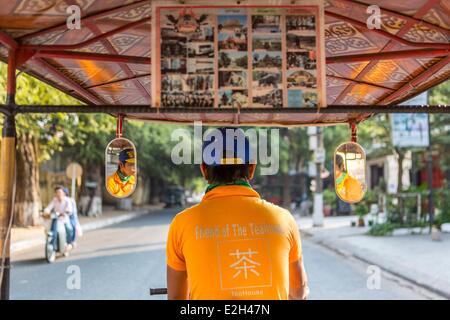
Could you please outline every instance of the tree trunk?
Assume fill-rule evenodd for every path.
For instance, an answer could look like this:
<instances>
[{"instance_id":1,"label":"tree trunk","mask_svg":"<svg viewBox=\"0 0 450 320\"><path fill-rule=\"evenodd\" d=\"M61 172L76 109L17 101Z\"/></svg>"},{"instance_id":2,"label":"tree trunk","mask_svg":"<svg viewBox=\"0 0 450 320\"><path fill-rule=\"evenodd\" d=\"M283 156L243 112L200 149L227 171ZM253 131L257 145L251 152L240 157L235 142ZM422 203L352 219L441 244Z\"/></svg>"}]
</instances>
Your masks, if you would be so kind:
<instances>
[{"instance_id":1,"label":"tree trunk","mask_svg":"<svg viewBox=\"0 0 450 320\"><path fill-rule=\"evenodd\" d=\"M17 161L16 184L14 224L21 227L34 226L39 223L39 211L41 207L39 180L38 146L37 138L33 137L29 132L18 136L17 147Z\"/></svg>"},{"instance_id":2,"label":"tree trunk","mask_svg":"<svg viewBox=\"0 0 450 320\"><path fill-rule=\"evenodd\" d=\"M79 202L80 214L88 216L91 211L91 207L95 204L94 198L98 196L101 200L102 193L102 189L104 186L104 181L101 174L102 170L102 164L96 161L92 162L83 162L83 168L85 171L82 176L80 192L77 192L77 205ZM97 185L95 189L86 187L86 182L97 182ZM89 197L88 200L87 205L84 205L85 197Z\"/></svg>"},{"instance_id":3,"label":"tree trunk","mask_svg":"<svg viewBox=\"0 0 450 320\"><path fill-rule=\"evenodd\" d=\"M150 177L150 204L158 204L160 201L159 195L160 191L160 181L158 178L154 177Z\"/></svg>"}]
</instances>

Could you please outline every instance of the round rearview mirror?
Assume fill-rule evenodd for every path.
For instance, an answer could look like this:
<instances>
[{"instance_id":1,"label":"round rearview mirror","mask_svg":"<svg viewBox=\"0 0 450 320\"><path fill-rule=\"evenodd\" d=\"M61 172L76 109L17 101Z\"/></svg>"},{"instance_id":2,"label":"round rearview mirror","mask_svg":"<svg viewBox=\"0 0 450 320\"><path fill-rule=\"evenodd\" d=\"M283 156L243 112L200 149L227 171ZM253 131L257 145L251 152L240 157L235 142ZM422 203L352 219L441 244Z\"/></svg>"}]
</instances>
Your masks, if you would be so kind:
<instances>
[{"instance_id":1,"label":"round rearview mirror","mask_svg":"<svg viewBox=\"0 0 450 320\"><path fill-rule=\"evenodd\" d=\"M366 179L366 157L364 149L358 144L354 142L348 142L339 145L335 152L334 161L334 171L335 187L336 193L341 200L348 203L355 203L361 201L365 194L367 188Z\"/></svg>"},{"instance_id":2,"label":"round rearview mirror","mask_svg":"<svg viewBox=\"0 0 450 320\"><path fill-rule=\"evenodd\" d=\"M130 140L123 138L116 138L109 143L105 152L105 182L108 193L115 198L124 198L129 196L135 191L137 180L137 155L135 146Z\"/></svg>"}]
</instances>

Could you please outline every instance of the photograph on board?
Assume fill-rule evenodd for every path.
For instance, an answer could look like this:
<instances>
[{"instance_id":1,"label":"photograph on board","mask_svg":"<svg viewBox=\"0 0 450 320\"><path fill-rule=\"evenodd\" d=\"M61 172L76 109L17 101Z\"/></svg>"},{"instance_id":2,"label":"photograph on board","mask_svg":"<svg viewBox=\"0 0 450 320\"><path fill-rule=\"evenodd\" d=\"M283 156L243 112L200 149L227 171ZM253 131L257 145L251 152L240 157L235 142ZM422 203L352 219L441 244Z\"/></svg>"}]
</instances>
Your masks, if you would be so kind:
<instances>
[{"instance_id":1,"label":"photograph on board","mask_svg":"<svg viewBox=\"0 0 450 320\"><path fill-rule=\"evenodd\" d=\"M248 91L246 90L219 90L218 99L218 106L221 108L235 108L248 107Z\"/></svg>"},{"instance_id":2,"label":"photograph on board","mask_svg":"<svg viewBox=\"0 0 450 320\"><path fill-rule=\"evenodd\" d=\"M263 69L271 68L275 68L280 69L282 66L282 55L281 51L279 52L254 52L252 56L252 62L253 68L265 68Z\"/></svg>"},{"instance_id":3,"label":"photograph on board","mask_svg":"<svg viewBox=\"0 0 450 320\"><path fill-rule=\"evenodd\" d=\"M316 37L314 36L304 36L291 33L288 33L286 37L286 45L287 49L291 51L294 50L308 50L306 51L315 50L316 48Z\"/></svg>"},{"instance_id":4,"label":"photograph on board","mask_svg":"<svg viewBox=\"0 0 450 320\"><path fill-rule=\"evenodd\" d=\"M299 68L302 69L311 70L316 69L316 60L315 53L314 51L311 51L307 52L288 52L287 55L287 65L289 69Z\"/></svg>"},{"instance_id":5,"label":"photograph on board","mask_svg":"<svg viewBox=\"0 0 450 320\"><path fill-rule=\"evenodd\" d=\"M212 75L208 75L196 74L194 75L185 75L182 77L183 81L183 83L185 86L183 91L188 91L192 92L197 91L209 91L214 89L214 76Z\"/></svg>"},{"instance_id":6,"label":"photograph on board","mask_svg":"<svg viewBox=\"0 0 450 320\"><path fill-rule=\"evenodd\" d=\"M245 71L219 71L219 87L224 88L239 88L243 89L247 88L247 72Z\"/></svg>"},{"instance_id":7,"label":"photograph on board","mask_svg":"<svg viewBox=\"0 0 450 320\"><path fill-rule=\"evenodd\" d=\"M287 71L287 86L288 88L295 87L316 88L317 87L317 83L316 72L315 70L291 70Z\"/></svg>"},{"instance_id":8,"label":"photograph on board","mask_svg":"<svg viewBox=\"0 0 450 320\"><path fill-rule=\"evenodd\" d=\"M308 91L300 89L290 89L292 90L288 90L288 107L293 108L313 108L317 107L317 93L314 91Z\"/></svg>"},{"instance_id":9,"label":"photograph on board","mask_svg":"<svg viewBox=\"0 0 450 320\"><path fill-rule=\"evenodd\" d=\"M162 91L168 92L183 91L181 92L198 91L206 91L213 90L214 76L212 75L203 75L199 74L193 75L167 74L162 76L161 87Z\"/></svg>"},{"instance_id":10,"label":"photograph on board","mask_svg":"<svg viewBox=\"0 0 450 320\"><path fill-rule=\"evenodd\" d=\"M218 38L218 46L219 50L227 50L248 51L247 38L246 34L226 33L219 33Z\"/></svg>"},{"instance_id":11,"label":"photograph on board","mask_svg":"<svg viewBox=\"0 0 450 320\"><path fill-rule=\"evenodd\" d=\"M194 9L190 8L176 9L162 10L160 16L160 23L163 36L165 32L172 32L180 35L193 36L197 37L202 40L211 39L214 33L212 29L213 21L211 15L204 9Z\"/></svg>"},{"instance_id":12,"label":"photograph on board","mask_svg":"<svg viewBox=\"0 0 450 320\"><path fill-rule=\"evenodd\" d=\"M161 90L164 91L168 92L181 91L184 89L182 75L178 74L166 74L161 76Z\"/></svg>"},{"instance_id":13,"label":"photograph on board","mask_svg":"<svg viewBox=\"0 0 450 320\"><path fill-rule=\"evenodd\" d=\"M187 73L190 74L213 74L214 72L214 59L208 58L191 58L187 59Z\"/></svg>"},{"instance_id":14,"label":"photograph on board","mask_svg":"<svg viewBox=\"0 0 450 320\"><path fill-rule=\"evenodd\" d=\"M248 65L248 56L247 52L235 51L223 51L218 54L218 65L220 69L247 69Z\"/></svg>"},{"instance_id":15,"label":"photograph on board","mask_svg":"<svg viewBox=\"0 0 450 320\"><path fill-rule=\"evenodd\" d=\"M214 56L214 43L194 42L188 42L186 46L187 50L187 54L189 58L202 57L206 57L213 58Z\"/></svg>"},{"instance_id":16,"label":"photograph on board","mask_svg":"<svg viewBox=\"0 0 450 320\"><path fill-rule=\"evenodd\" d=\"M281 22L281 16L279 15L253 15L252 18L252 31L255 33L280 33L281 31L280 20Z\"/></svg>"},{"instance_id":17,"label":"photograph on board","mask_svg":"<svg viewBox=\"0 0 450 320\"><path fill-rule=\"evenodd\" d=\"M187 53L186 42L186 38L184 37L179 37L181 38L162 39L161 46L161 57L164 58L185 57L186 57Z\"/></svg>"},{"instance_id":18,"label":"photograph on board","mask_svg":"<svg viewBox=\"0 0 450 320\"><path fill-rule=\"evenodd\" d=\"M281 89L282 83L281 71L253 71L253 91L260 89L277 88Z\"/></svg>"},{"instance_id":19,"label":"photograph on board","mask_svg":"<svg viewBox=\"0 0 450 320\"><path fill-rule=\"evenodd\" d=\"M212 92L161 92L161 103L162 107L189 107L212 108L214 105L214 96Z\"/></svg>"},{"instance_id":20,"label":"photograph on board","mask_svg":"<svg viewBox=\"0 0 450 320\"><path fill-rule=\"evenodd\" d=\"M288 32L291 31L314 31L316 28L315 16L313 15L287 15L286 18L286 29Z\"/></svg>"},{"instance_id":21,"label":"photograph on board","mask_svg":"<svg viewBox=\"0 0 450 320\"><path fill-rule=\"evenodd\" d=\"M180 73L185 74L187 69L187 63L185 58L165 58L161 60L161 72L162 74L169 73Z\"/></svg>"},{"instance_id":22,"label":"photograph on board","mask_svg":"<svg viewBox=\"0 0 450 320\"><path fill-rule=\"evenodd\" d=\"M279 51L281 51L282 47L281 42L281 34L259 34L257 33L252 35L252 46L253 50Z\"/></svg>"},{"instance_id":23,"label":"photograph on board","mask_svg":"<svg viewBox=\"0 0 450 320\"><path fill-rule=\"evenodd\" d=\"M253 91L253 100L252 107L258 108L260 107L264 107L281 108L283 105L283 97L282 90L278 89L272 89L268 88L270 89L260 89L262 90Z\"/></svg>"},{"instance_id":24,"label":"photograph on board","mask_svg":"<svg viewBox=\"0 0 450 320\"><path fill-rule=\"evenodd\" d=\"M217 27L219 33L226 33L238 35L238 36L247 34L247 15L218 15L217 18Z\"/></svg>"}]
</instances>

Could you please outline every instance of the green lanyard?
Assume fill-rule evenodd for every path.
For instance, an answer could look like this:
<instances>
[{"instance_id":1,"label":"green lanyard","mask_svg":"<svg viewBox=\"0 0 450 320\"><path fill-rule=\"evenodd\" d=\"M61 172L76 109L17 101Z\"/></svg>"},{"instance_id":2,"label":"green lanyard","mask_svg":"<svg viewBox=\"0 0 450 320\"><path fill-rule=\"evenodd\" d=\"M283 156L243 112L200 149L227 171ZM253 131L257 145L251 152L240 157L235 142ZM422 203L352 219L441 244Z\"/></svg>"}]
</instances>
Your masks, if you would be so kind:
<instances>
[{"instance_id":1,"label":"green lanyard","mask_svg":"<svg viewBox=\"0 0 450 320\"><path fill-rule=\"evenodd\" d=\"M127 176L122 173L120 169L118 169L117 172L118 175L121 181L121 182L126 183L130 180L132 176Z\"/></svg>"},{"instance_id":2,"label":"green lanyard","mask_svg":"<svg viewBox=\"0 0 450 320\"><path fill-rule=\"evenodd\" d=\"M244 180L237 180L235 181L230 183L220 184L221 183L212 184L208 185L207 189L206 189L205 193L207 193L213 189L220 186L229 186L233 185L244 186L250 188L252 188L248 181Z\"/></svg>"},{"instance_id":3,"label":"green lanyard","mask_svg":"<svg viewBox=\"0 0 450 320\"><path fill-rule=\"evenodd\" d=\"M343 172L340 177L336 179L336 184L339 185L342 183L347 176L347 173L345 172Z\"/></svg>"}]
</instances>

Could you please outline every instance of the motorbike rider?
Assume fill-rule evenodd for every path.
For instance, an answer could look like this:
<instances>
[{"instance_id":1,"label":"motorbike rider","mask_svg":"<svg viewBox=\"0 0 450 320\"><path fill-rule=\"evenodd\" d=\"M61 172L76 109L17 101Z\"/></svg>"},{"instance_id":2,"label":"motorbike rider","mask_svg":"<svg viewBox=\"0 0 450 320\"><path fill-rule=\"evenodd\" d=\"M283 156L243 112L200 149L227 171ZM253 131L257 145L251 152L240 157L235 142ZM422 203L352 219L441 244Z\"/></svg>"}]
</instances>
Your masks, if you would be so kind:
<instances>
[{"instance_id":1,"label":"motorbike rider","mask_svg":"<svg viewBox=\"0 0 450 320\"><path fill-rule=\"evenodd\" d=\"M72 206L72 213L69 217L71 226L73 230L70 241L74 247L76 244L76 240L78 235L82 234L81 227L81 226L78 219L78 215L76 202L74 198L70 197L68 188L64 187L64 192L66 196L70 201Z\"/></svg>"},{"instance_id":2,"label":"motorbike rider","mask_svg":"<svg viewBox=\"0 0 450 320\"><path fill-rule=\"evenodd\" d=\"M56 219L61 219L64 224L66 230L67 240L67 247L63 249L66 251L70 251L73 247L72 242L72 237L73 229L70 222L70 217L73 213L73 206L71 201L69 197L67 197L64 191L64 187L60 186L57 186L54 188L55 196L49 204L44 210L44 213L49 214L53 211L57 214L58 218ZM51 229L54 235L58 234L57 233L57 221L55 218L52 222ZM53 237L52 245L56 248L57 242L57 237Z\"/></svg>"}]
</instances>

